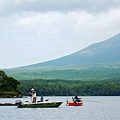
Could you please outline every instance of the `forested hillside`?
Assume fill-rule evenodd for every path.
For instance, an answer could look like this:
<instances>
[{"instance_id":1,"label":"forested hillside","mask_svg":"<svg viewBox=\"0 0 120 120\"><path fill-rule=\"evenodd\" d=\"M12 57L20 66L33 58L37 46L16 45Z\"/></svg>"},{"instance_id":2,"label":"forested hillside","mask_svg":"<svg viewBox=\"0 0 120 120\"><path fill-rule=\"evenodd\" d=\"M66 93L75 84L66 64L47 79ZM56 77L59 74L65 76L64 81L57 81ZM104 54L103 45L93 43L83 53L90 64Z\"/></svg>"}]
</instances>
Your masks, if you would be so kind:
<instances>
[{"instance_id":1,"label":"forested hillside","mask_svg":"<svg viewBox=\"0 0 120 120\"><path fill-rule=\"evenodd\" d=\"M18 80L25 80L42 79L52 79L71 80L92 81L100 81L108 79L119 79L120 77L120 63L116 63L110 64L106 63L108 64L96 64L76 66L71 66L53 67L47 67L33 68L29 69L29 68L24 69L22 68L17 69L5 70L8 75L13 77L17 79Z\"/></svg>"},{"instance_id":2,"label":"forested hillside","mask_svg":"<svg viewBox=\"0 0 120 120\"><path fill-rule=\"evenodd\" d=\"M81 96L107 96L116 96L120 95L120 62L114 61L116 62L110 61L109 62L84 64L80 65L74 65L54 66L41 66L15 68L13 69L5 70L8 75L13 77L18 80L21 84L18 88L22 91L23 95L28 95L28 91L32 88L36 89L37 95L48 95L55 96L60 95L62 96L67 94L68 95L75 95L76 93L80 95Z\"/></svg>"},{"instance_id":3,"label":"forested hillside","mask_svg":"<svg viewBox=\"0 0 120 120\"><path fill-rule=\"evenodd\" d=\"M29 92L31 88L34 88L36 90L37 96L43 95L46 96L63 96L70 95L75 96L73 95L77 94L81 96L119 96L120 94L120 79L118 80L104 81L100 82L86 81L74 81L68 80L70 81L55 79L57 80L45 80L39 79L41 80L27 81L19 81L21 82L21 86L20 84L19 88L24 94L22 95L27 95L28 97L28 90Z\"/></svg>"}]
</instances>

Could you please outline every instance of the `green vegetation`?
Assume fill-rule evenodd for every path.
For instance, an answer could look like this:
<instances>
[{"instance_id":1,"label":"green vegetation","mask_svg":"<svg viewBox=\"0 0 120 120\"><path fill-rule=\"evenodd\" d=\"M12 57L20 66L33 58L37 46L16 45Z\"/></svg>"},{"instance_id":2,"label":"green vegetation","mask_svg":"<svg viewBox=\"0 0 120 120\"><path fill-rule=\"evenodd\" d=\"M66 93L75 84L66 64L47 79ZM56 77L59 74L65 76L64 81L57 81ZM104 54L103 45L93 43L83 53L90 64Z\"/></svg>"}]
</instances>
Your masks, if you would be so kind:
<instances>
[{"instance_id":1,"label":"green vegetation","mask_svg":"<svg viewBox=\"0 0 120 120\"><path fill-rule=\"evenodd\" d=\"M77 93L82 96L86 95L87 96L116 96L120 95L120 63L118 62L119 63L108 64L110 63L98 64L94 64L74 66L57 66L37 67L33 67L17 68L6 70L5 70L8 75L13 77L18 80L19 80L20 84L19 86L19 90L22 91L23 95L27 95L31 88L33 88L36 90L37 94L37 95L54 96L59 96L59 95L63 96L70 95L74 95ZM68 91L66 94L66 90Z\"/></svg>"},{"instance_id":2,"label":"green vegetation","mask_svg":"<svg viewBox=\"0 0 120 120\"><path fill-rule=\"evenodd\" d=\"M90 81L100 81L108 79L115 79L113 78L119 79L120 77L120 63L115 63L111 64L107 63L108 64L91 64L87 65L71 66L56 66L42 67L38 67L28 68L30 67L22 68L17 68L13 69L5 70L8 75L11 76L12 76L18 80L25 80L42 79L56 79L69 80L73 80Z\"/></svg>"},{"instance_id":3,"label":"green vegetation","mask_svg":"<svg viewBox=\"0 0 120 120\"><path fill-rule=\"evenodd\" d=\"M94 81L82 81L78 80L74 81L70 80L58 80L60 79L52 80L45 80L39 79L41 80L32 80L20 81L21 85L19 87L20 90L27 96L31 88L34 88L36 91L38 96L42 95L47 96L58 96L75 95L77 93L81 96L119 96L120 94L120 79L110 80L96 82Z\"/></svg>"},{"instance_id":4,"label":"green vegetation","mask_svg":"<svg viewBox=\"0 0 120 120\"><path fill-rule=\"evenodd\" d=\"M6 97L4 98L9 97L20 97L21 93L18 89L18 85L20 85L20 82L19 82L13 78L12 77L8 77L7 74L6 75L4 71L0 71L0 97Z\"/></svg>"}]
</instances>

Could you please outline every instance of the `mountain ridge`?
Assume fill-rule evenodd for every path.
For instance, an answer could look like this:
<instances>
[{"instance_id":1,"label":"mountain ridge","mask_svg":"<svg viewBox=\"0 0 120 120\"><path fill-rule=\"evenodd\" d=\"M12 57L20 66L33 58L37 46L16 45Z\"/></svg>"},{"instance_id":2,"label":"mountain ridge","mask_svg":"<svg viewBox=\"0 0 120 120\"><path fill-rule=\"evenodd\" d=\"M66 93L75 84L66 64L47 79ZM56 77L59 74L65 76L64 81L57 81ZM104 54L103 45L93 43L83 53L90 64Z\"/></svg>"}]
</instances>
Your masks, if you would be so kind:
<instances>
[{"instance_id":1,"label":"mountain ridge","mask_svg":"<svg viewBox=\"0 0 120 120\"><path fill-rule=\"evenodd\" d=\"M40 63L32 64L33 65L23 66L26 67L32 67L49 66L55 66L72 65L76 65L96 63L109 62L116 62L114 61L119 62L120 60L120 33L104 41L97 43L95 43L81 50L66 56L56 59Z\"/></svg>"},{"instance_id":2,"label":"mountain ridge","mask_svg":"<svg viewBox=\"0 0 120 120\"><path fill-rule=\"evenodd\" d=\"M16 68L5 70L8 75L13 77L19 80L27 80L42 79L47 80L45 79L54 80L52 79L59 80L73 80L90 81L90 80L94 81L113 80L120 80L120 34L115 35L117 36L113 36L113 37L101 42L93 44L81 50L66 56L53 60L41 63L34 64L27 66Z\"/></svg>"}]
</instances>

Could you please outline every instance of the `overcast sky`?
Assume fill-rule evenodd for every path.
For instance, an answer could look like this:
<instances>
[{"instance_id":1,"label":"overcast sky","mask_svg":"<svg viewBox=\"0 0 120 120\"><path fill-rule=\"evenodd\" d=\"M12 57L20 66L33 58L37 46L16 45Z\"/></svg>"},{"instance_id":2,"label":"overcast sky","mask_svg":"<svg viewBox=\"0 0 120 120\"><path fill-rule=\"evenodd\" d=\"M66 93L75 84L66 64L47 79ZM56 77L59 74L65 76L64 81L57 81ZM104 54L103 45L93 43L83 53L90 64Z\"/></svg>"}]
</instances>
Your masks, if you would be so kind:
<instances>
[{"instance_id":1,"label":"overcast sky","mask_svg":"<svg viewBox=\"0 0 120 120\"><path fill-rule=\"evenodd\" d=\"M11 68L23 66L37 63L47 61L65 56L71 54L80 50L94 43L100 42L105 40L119 33L120 33L120 0L0 0L0 69L7 68Z\"/></svg>"}]
</instances>

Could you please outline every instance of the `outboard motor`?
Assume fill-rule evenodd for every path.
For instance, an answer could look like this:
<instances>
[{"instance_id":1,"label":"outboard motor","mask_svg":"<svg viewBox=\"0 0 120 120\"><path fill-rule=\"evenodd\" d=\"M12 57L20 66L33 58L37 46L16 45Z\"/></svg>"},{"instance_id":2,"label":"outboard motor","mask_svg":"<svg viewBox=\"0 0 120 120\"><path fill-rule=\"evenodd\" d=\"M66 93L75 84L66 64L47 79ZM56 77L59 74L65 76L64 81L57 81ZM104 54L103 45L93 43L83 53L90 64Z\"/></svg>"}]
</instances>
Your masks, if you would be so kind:
<instances>
[{"instance_id":1,"label":"outboard motor","mask_svg":"<svg viewBox=\"0 0 120 120\"><path fill-rule=\"evenodd\" d=\"M15 103L18 108L19 108L19 107L21 104L22 103L21 100L16 100Z\"/></svg>"}]
</instances>

